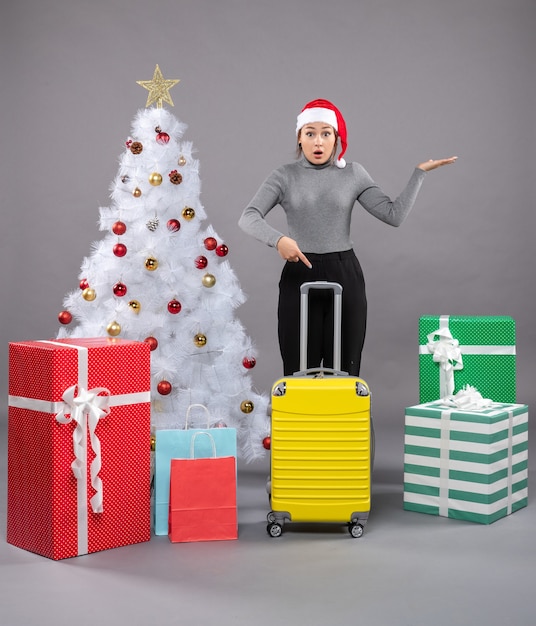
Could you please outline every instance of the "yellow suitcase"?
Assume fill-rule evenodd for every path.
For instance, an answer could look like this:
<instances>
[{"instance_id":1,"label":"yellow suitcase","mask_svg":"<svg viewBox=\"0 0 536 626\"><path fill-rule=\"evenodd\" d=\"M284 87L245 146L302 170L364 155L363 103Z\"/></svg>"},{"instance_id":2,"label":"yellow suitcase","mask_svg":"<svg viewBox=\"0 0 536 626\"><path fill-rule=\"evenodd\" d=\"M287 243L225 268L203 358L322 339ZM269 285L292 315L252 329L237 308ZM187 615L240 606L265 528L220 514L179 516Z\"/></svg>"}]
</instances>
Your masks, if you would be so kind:
<instances>
[{"instance_id":1,"label":"yellow suitcase","mask_svg":"<svg viewBox=\"0 0 536 626\"><path fill-rule=\"evenodd\" d=\"M360 537L369 515L371 500L371 468L373 452L373 440L370 415L370 391L365 381L340 371L340 332L342 287L337 283L320 281L301 285L300 359L303 370L275 382L272 389L271 408L271 459L270 492L271 510L268 514L268 534L273 537L279 537L286 522L312 522L347 523L351 537ZM307 317L308 294L311 289L334 289L334 368L306 369Z\"/></svg>"}]
</instances>

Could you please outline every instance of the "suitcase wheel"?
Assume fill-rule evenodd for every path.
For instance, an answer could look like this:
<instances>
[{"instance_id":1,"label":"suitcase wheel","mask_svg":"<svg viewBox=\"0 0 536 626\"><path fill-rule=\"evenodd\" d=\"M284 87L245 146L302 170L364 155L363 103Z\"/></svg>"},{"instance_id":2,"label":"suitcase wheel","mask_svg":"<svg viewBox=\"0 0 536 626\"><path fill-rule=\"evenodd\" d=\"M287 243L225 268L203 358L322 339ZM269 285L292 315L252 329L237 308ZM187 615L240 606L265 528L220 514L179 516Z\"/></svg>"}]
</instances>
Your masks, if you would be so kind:
<instances>
[{"instance_id":1,"label":"suitcase wheel","mask_svg":"<svg viewBox=\"0 0 536 626\"><path fill-rule=\"evenodd\" d=\"M348 528L349 532L353 539L354 538L358 538L362 536L364 531L364 529L362 525L357 523L349 523Z\"/></svg>"},{"instance_id":2,"label":"suitcase wheel","mask_svg":"<svg viewBox=\"0 0 536 626\"><path fill-rule=\"evenodd\" d=\"M276 517L273 511L272 511L267 514L267 520L269 523L273 523L276 522Z\"/></svg>"},{"instance_id":3,"label":"suitcase wheel","mask_svg":"<svg viewBox=\"0 0 536 626\"><path fill-rule=\"evenodd\" d=\"M267 529L268 534L272 537L277 537L281 536L282 532L282 527L280 524L276 523L272 523L268 524Z\"/></svg>"}]
</instances>

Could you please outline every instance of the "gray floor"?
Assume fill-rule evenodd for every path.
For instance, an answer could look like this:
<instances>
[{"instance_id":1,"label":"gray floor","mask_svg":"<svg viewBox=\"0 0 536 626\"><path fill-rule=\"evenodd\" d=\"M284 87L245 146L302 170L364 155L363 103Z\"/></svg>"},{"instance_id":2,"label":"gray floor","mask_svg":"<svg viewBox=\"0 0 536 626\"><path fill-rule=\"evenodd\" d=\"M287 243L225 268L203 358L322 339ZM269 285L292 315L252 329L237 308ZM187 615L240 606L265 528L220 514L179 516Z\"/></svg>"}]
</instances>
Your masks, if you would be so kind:
<instances>
[{"instance_id":1,"label":"gray floor","mask_svg":"<svg viewBox=\"0 0 536 626\"><path fill-rule=\"evenodd\" d=\"M317 528L287 525L282 537L273 540L266 533L267 500L264 485L268 465L262 462L239 469L239 539L235 541L171 545L166 537L153 537L151 542L55 562L7 545L4 533L0 542L0 623L4 626L168 625L254 625L283 624L332 625L355 624L428 626L454 624L526 626L536 624L536 540L534 536L536 509L531 501L528 507L489 526L485 526L402 511L401 431L387 433L377 429L377 453L373 481L373 509L363 537L353 540L343 526ZM0 514L5 521L6 479L6 428L4 415L0 422ZM534 472L530 472L529 487L534 484Z\"/></svg>"}]
</instances>

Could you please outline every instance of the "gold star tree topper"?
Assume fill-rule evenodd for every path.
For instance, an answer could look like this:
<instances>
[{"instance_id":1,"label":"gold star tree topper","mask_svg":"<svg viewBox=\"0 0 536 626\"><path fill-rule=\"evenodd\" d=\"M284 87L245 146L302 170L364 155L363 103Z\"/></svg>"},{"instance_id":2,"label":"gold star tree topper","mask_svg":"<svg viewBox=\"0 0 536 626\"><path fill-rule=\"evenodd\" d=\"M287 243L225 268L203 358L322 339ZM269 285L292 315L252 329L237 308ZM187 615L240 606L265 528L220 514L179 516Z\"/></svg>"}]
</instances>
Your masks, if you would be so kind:
<instances>
[{"instance_id":1,"label":"gold star tree topper","mask_svg":"<svg viewBox=\"0 0 536 626\"><path fill-rule=\"evenodd\" d=\"M169 93L169 90L178 83L181 81L177 79L164 79L164 78L158 64L157 63L152 80L142 81L135 81L140 85L149 91L146 104L146 108L156 102L157 108L162 108L162 103L163 101L174 107L174 104Z\"/></svg>"}]
</instances>

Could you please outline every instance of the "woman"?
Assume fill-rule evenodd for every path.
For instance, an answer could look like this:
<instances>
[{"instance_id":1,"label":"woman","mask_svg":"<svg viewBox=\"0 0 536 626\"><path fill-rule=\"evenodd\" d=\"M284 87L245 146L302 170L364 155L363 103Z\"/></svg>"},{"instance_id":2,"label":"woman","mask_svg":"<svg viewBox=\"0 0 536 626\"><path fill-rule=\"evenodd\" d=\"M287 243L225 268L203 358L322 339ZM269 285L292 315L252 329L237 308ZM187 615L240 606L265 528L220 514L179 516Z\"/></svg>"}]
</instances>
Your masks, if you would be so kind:
<instances>
[{"instance_id":1,"label":"woman","mask_svg":"<svg viewBox=\"0 0 536 626\"><path fill-rule=\"evenodd\" d=\"M404 191L393 201L383 193L363 167L357 163L346 163L343 157L347 146L346 124L340 112L330 101L319 99L308 103L297 117L298 160L274 170L261 186L241 216L238 224L246 233L275 248L286 262L281 274L278 310L278 334L285 375L290 375L299 370L300 284L310 281L325 280L341 283L343 290L342 330L342 369L352 375L359 376L362 350L365 338L367 306L363 274L350 239L351 214L356 201L368 212L389 225L398 226L404 221L412 207L427 171L455 162L457 157L427 161L417 165ZM332 366L333 340L332 301L330 291L315 290L311 294L309 312L308 367ZM264 218L277 204L286 212L289 235L285 235L270 226ZM342 151L336 159L339 139Z\"/></svg>"}]
</instances>

